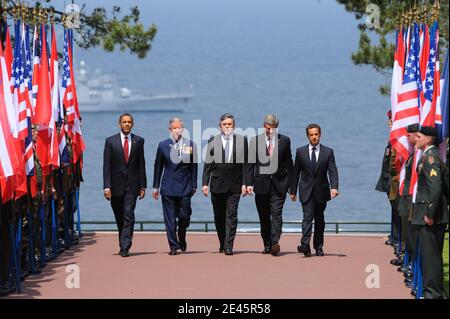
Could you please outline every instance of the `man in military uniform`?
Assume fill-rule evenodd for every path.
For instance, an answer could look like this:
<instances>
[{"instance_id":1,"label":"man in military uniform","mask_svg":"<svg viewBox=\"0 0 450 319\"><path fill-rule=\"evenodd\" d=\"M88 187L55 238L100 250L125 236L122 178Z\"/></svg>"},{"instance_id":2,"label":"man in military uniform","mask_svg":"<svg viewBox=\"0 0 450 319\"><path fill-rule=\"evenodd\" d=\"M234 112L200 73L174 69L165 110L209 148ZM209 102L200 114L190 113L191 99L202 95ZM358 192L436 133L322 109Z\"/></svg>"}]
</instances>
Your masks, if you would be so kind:
<instances>
[{"instance_id":1,"label":"man in military uniform","mask_svg":"<svg viewBox=\"0 0 450 319\"><path fill-rule=\"evenodd\" d=\"M396 155L395 148L394 150L389 142L384 154L381 173L377 184L375 188L378 191L387 193L387 195L391 205L391 214L392 232L390 237L386 244L397 245L399 244L399 235L401 227L401 221L398 212L398 201L399 175L395 163ZM388 118L388 128L392 127L391 111L387 112ZM399 266L403 262L399 259L392 259L391 263Z\"/></svg>"},{"instance_id":2,"label":"man in military uniform","mask_svg":"<svg viewBox=\"0 0 450 319\"><path fill-rule=\"evenodd\" d=\"M411 226L412 208L412 188L411 181L412 171L414 167L414 156L415 152L413 151L405 163L405 174L403 188L400 189L399 203L398 208L399 215L401 219L402 231L401 229L402 240L405 250L408 254L410 262L414 257L415 248L413 232ZM407 137L409 145L415 149L417 138L417 133L420 125L417 122L416 124L412 124L407 127ZM411 269L401 267L400 270L405 272L407 286L412 286L412 273Z\"/></svg>"},{"instance_id":3,"label":"man in military uniform","mask_svg":"<svg viewBox=\"0 0 450 319\"><path fill-rule=\"evenodd\" d=\"M443 190L444 166L439 154L439 150L435 144L438 133L434 127L426 126L420 128L417 134L417 140L416 147L423 151L417 167L418 177L417 194L415 200L413 211L412 225L417 229L421 258L421 265L423 277L423 297L426 299L431 299L446 298L445 294L443 276L443 266L442 253L444 241L444 234L446 225L449 219L448 212L444 204Z\"/></svg>"}]
</instances>

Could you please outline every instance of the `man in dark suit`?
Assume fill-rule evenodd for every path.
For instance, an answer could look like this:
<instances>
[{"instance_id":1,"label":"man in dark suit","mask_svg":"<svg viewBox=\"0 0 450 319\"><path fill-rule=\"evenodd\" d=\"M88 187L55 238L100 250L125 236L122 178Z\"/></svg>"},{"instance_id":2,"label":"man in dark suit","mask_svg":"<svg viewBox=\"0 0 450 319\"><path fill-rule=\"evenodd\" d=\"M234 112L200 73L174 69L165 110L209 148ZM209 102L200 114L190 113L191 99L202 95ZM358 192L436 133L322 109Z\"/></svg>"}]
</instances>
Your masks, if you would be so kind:
<instances>
[{"instance_id":1,"label":"man in dark suit","mask_svg":"<svg viewBox=\"0 0 450 319\"><path fill-rule=\"evenodd\" d=\"M133 126L133 118L130 114L126 113L120 116L119 121L120 133L107 138L105 142L104 153L103 178L104 182L104 196L111 204L115 217L119 233L120 255L123 257L128 257L132 242L135 218L134 213L137 198L142 199L144 198L147 185L144 152L144 138L130 133Z\"/></svg>"},{"instance_id":2,"label":"man in dark suit","mask_svg":"<svg viewBox=\"0 0 450 319\"><path fill-rule=\"evenodd\" d=\"M282 210L286 199L286 195L290 186L290 176L292 173L293 164L291 150L291 145L289 137L277 133L279 122L277 117L273 114L269 114L264 119L264 132L252 138L249 147L249 175L250 179L249 184L253 186L247 187L247 192L250 196L255 192L255 200L260 221L260 229L264 247L263 254L271 254L275 256L279 253L280 249L279 241L282 233Z\"/></svg>"},{"instance_id":3,"label":"man in dark suit","mask_svg":"<svg viewBox=\"0 0 450 319\"><path fill-rule=\"evenodd\" d=\"M424 126L419 129L417 136L416 148L421 149L423 152L418 162L417 171L418 175L417 188L417 193L414 201L412 223L415 230L418 234L419 249L419 253L421 257L421 265L423 277L423 297L426 299L437 299L448 298L444 289L443 260L442 255L446 225L449 221L448 207L445 202L444 197L444 164L440 157L439 149L436 145L436 141L438 133L436 128L429 126Z\"/></svg>"},{"instance_id":4,"label":"man in dark suit","mask_svg":"<svg viewBox=\"0 0 450 319\"><path fill-rule=\"evenodd\" d=\"M154 167L153 197L156 201L161 193L166 231L170 249L169 255L176 255L178 249L184 252L187 248L186 237L186 231L190 223L191 209L191 197L195 194L197 187L197 157L195 144L191 141L183 137L184 124L181 118L172 118L169 123L170 138L160 142L157 151Z\"/></svg>"},{"instance_id":5,"label":"man in dark suit","mask_svg":"<svg viewBox=\"0 0 450 319\"><path fill-rule=\"evenodd\" d=\"M220 117L219 127L222 133L211 138L208 143L204 168L202 184L202 192L206 197L211 190L211 198L213 206L215 224L220 244L219 251L229 255L233 255L233 246L236 233L238 220L237 213L240 196L245 196L247 193L247 155L248 147L246 138L242 135L234 134L235 121L233 115L229 114L225 114Z\"/></svg>"},{"instance_id":6,"label":"man in dark suit","mask_svg":"<svg viewBox=\"0 0 450 319\"><path fill-rule=\"evenodd\" d=\"M381 171L379 179L375 188L375 190L386 193L391 206L391 234L386 242L387 245L392 245L397 248L400 241L399 237L401 230L401 219L398 212L399 200L398 192L399 188L399 173L395 163L396 159L396 152L389 141L386 147L384 153ZM391 111L387 111L388 121L388 127L392 129L392 116ZM401 265L402 263L401 258L391 259L391 264L396 265Z\"/></svg>"},{"instance_id":7,"label":"man in dark suit","mask_svg":"<svg viewBox=\"0 0 450 319\"><path fill-rule=\"evenodd\" d=\"M325 223L324 216L327 201L334 197L338 196L338 172L335 162L334 153L332 149L320 144L321 130L320 126L316 124L309 124L306 129L306 135L309 140L309 144L297 149L290 190L291 198L294 202L296 199L297 186L299 189L299 196L303 210L302 233L301 244L296 248L307 257L311 256L310 244L310 239L312 231L312 223L314 219L314 237L313 244L317 256L324 256L323 248Z\"/></svg>"}]
</instances>

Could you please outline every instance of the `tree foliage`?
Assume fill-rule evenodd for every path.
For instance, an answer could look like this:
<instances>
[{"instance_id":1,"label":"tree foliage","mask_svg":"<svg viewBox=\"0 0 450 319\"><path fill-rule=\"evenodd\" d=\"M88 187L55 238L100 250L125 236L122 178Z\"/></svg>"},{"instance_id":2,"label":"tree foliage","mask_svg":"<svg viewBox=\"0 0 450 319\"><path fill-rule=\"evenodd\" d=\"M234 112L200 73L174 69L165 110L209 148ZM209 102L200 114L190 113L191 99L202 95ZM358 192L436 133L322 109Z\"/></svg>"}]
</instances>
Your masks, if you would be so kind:
<instances>
[{"instance_id":1,"label":"tree foliage","mask_svg":"<svg viewBox=\"0 0 450 319\"><path fill-rule=\"evenodd\" d=\"M154 24L146 28L140 20L140 12L137 6L132 7L127 15L122 15L122 9L118 6L113 6L108 14L107 9L100 7L94 8L89 13L84 4L80 8L78 28L74 28L76 34L75 40L79 47L86 49L96 47L100 47L109 52L114 51L117 47L122 51L128 50L130 53L135 54L140 58L145 58L149 51L151 50L152 44L157 32L157 26ZM42 22L48 22L49 15L55 24L68 25L71 16L52 5L53 0L44 0L42 1L35 1L31 4L18 6L16 1L7 1L6 6L0 8L1 13L4 17L15 18L20 18L31 24L38 24ZM4 39L4 32L2 32L2 39Z\"/></svg>"},{"instance_id":2,"label":"tree foliage","mask_svg":"<svg viewBox=\"0 0 450 319\"><path fill-rule=\"evenodd\" d=\"M399 17L416 6L419 11L427 9L429 19L432 8L432 1L415 0L335 0L340 4L344 6L346 11L353 13L358 21L362 21L357 25L360 32L359 47L357 51L352 54L351 58L354 64L359 65L370 65L386 77L386 81L380 88L381 94L389 94L390 88L389 82L391 75L393 63L395 46L395 32L398 26ZM440 49L441 53L448 47L449 0L440 0L439 21ZM371 4L377 5L379 9L379 28L369 29L366 21L367 17L366 8ZM445 58L444 54L441 54L441 60Z\"/></svg>"}]
</instances>

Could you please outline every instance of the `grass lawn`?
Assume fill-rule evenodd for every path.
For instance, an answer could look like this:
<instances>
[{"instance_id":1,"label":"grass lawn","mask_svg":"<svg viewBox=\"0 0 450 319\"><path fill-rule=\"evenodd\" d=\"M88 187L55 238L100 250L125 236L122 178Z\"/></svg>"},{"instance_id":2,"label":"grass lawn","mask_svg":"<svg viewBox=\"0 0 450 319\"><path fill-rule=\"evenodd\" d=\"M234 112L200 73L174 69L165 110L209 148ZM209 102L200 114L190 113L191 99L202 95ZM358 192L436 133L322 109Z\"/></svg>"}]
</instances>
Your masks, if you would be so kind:
<instances>
[{"instance_id":1,"label":"grass lawn","mask_svg":"<svg viewBox=\"0 0 450 319\"><path fill-rule=\"evenodd\" d=\"M446 233L445 239L443 252L444 272L444 286L447 292L447 296L449 293L449 233Z\"/></svg>"}]
</instances>

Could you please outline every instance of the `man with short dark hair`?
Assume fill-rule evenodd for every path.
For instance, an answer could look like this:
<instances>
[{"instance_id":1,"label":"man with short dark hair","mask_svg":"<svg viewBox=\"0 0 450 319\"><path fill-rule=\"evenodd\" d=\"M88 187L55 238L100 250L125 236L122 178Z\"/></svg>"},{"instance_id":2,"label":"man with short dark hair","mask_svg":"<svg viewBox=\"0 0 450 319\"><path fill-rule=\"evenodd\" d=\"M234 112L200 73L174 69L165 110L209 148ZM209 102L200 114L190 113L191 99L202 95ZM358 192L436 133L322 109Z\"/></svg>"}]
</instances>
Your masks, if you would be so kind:
<instances>
[{"instance_id":1,"label":"man with short dark hair","mask_svg":"<svg viewBox=\"0 0 450 319\"><path fill-rule=\"evenodd\" d=\"M241 195L244 196L247 194L248 178L247 157L248 147L246 137L234 133L235 123L234 115L228 113L221 116L219 124L221 134L212 137L208 142L202 182L202 192L206 197L211 191L211 199L213 206L215 224L220 244L219 251L227 255L233 255L233 247L236 234L238 219L238 207Z\"/></svg>"},{"instance_id":2,"label":"man with short dark hair","mask_svg":"<svg viewBox=\"0 0 450 319\"><path fill-rule=\"evenodd\" d=\"M412 197L414 185L411 182L412 173L414 168L415 151L413 150L404 165L404 177L403 182L399 189L398 212L401 219L401 239L404 246L405 254L408 253L409 259L410 261L414 259L414 236L411 225L412 211ZM411 148L415 149L417 138L417 134L419 127L419 123L407 125L407 140ZM407 268L401 267L399 269L405 272L406 277L405 282L409 288L412 286L412 271Z\"/></svg>"},{"instance_id":3,"label":"man with short dark hair","mask_svg":"<svg viewBox=\"0 0 450 319\"><path fill-rule=\"evenodd\" d=\"M389 141L386 147L384 153L380 175L376 185L375 190L386 193L391 206L391 234L385 244L394 246L394 247L399 257L401 252L397 251L400 241L401 223L401 219L398 212L398 206L399 198L398 194L399 186L399 173L396 164L396 151L392 146ZM388 128L391 129L393 124L391 111L387 111L388 121ZM395 258L390 261L392 265L400 266L402 262L401 258Z\"/></svg>"},{"instance_id":4,"label":"man with short dark hair","mask_svg":"<svg viewBox=\"0 0 450 319\"><path fill-rule=\"evenodd\" d=\"M144 152L144 138L130 133L133 126L133 117L127 113L123 113L119 119L119 123L120 133L107 138L105 142L104 155L103 175L104 185L104 196L111 204L115 217L119 232L120 256L125 257L130 256L129 249L131 248L135 218L134 213L137 198L142 199L144 198L147 185Z\"/></svg>"},{"instance_id":5,"label":"man with short dark hair","mask_svg":"<svg viewBox=\"0 0 450 319\"><path fill-rule=\"evenodd\" d=\"M291 198L294 202L296 200L297 187L299 190L299 196L303 210L302 233L301 243L296 249L307 257L311 257L310 241L312 230L312 224L314 219L314 236L313 245L316 252L316 256L324 256L323 248L325 224L324 213L327 201L338 196L338 173L335 161L333 149L320 144L321 132L320 126L316 124L311 124L306 127L306 132L309 144L297 149L290 190Z\"/></svg>"},{"instance_id":6,"label":"man with short dark hair","mask_svg":"<svg viewBox=\"0 0 450 319\"><path fill-rule=\"evenodd\" d=\"M444 203L443 185L444 165L440 157L439 150L435 144L438 133L435 127L428 126L424 126L418 129L416 147L423 152L418 162L417 170L418 174L417 189L417 193L414 201L412 224L415 229L418 233L419 248L419 252L421 256L421 266L423 278L423 297L426 299L439 299L446 298L446 294L444 289L443 268L442 252L444 243L444 237L446 225L449 221L448 209Z\"/></svg>"}]
</instances>

